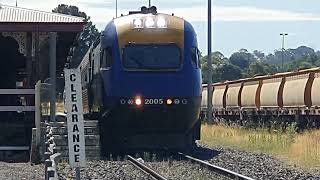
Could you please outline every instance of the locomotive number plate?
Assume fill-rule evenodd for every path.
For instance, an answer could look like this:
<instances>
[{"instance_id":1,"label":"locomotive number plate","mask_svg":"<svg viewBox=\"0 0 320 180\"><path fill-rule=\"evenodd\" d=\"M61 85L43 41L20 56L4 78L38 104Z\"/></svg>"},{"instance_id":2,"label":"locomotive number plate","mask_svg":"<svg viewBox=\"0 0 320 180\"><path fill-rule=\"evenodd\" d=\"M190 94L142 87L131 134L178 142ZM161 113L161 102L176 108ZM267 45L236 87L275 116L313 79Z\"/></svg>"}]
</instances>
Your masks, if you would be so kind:
<instances>
[{"instance_id":1,"label":"locomotive number plate","mask_svg":"<svg viewBox=\"0 0 320 180\"><path fill-rule=\"evenodd\" d=\"M160 105L164 104L164 99L159 99L155 98L157 99L145 99L144 102L145 105Z\"/></svg>"},{"instance_id":2,"label":"locomotive number plate","mask_svg":"<svg viewBox=\"0 0 320 180\"><path fill-rule=\"evenodd\" d=\"M181 104L184 105L188 104L188 100L186 99L180 99L176 98L176 99L154 98L147 98L145 99L140 99L140 103L143 105L173 105L177 105ZM125 105L126 104L131 105L135 105L136 101L136 99L121 99L120 102L121 105Z\"/></svg>"}]
</instances>

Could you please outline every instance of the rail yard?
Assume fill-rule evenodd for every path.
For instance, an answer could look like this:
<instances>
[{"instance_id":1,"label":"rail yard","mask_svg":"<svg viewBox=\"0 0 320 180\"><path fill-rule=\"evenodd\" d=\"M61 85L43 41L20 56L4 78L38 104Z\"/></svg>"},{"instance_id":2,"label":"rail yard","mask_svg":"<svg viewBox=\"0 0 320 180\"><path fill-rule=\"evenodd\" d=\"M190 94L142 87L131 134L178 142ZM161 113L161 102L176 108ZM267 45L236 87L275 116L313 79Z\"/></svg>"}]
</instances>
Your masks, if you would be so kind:
<instances>
[{"instance_id":1,"label":"rail yard","mask_svg":"<svg viewBox=\"0 0 320 180\"><path fill-rule=\"evenodd\" d=\"M162 180L173 179L239 179L243 180L262 179L320 179L320 171L318 166L307 169L295 164L285 163L283 157L275 156L258 151L250 151L209 143L210 139L202 138L203 128L221 124L231 128L260 130L279 134L291 130L293 134L320 128L320 67L255 76L237 80L230 80L212 84L203 84L202 66L199 40L193 24L185 19L174 14L162 13L149 2L149 7L145 6L112 19L92 43L87 42L79 43L90 18L86 16L78 17L73 14L63 14L61 11L72 6L61 5L52 12L47 12L0 4L0 107L0 179L43 179L47 180L68 179L154 179ZM77 47L85 43L88 47L81 58L76 59ZM320 151L315 151L315 157L320 157ZM205 132L213 136L215 131ZM277 125L280 129L271 129ZM249 141L255 138L249 135ZM1 59L9 59L8 63ZM235 136L231 132L228 136ZM294 141L293 137L287 141Z\"/></svg>"}]
</instances>

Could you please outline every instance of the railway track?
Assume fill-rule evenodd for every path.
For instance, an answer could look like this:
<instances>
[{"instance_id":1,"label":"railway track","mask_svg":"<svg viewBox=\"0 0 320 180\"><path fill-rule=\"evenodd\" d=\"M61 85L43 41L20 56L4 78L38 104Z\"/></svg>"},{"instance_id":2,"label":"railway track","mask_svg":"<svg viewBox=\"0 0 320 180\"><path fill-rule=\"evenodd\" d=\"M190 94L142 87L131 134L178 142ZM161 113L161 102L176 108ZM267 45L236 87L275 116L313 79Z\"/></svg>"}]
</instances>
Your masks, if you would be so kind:
<instances>
[{"instance_id":1,"label":"railway track","mask_svg":"<svg viewBox=\"0 0 320 180\"><path fill-rule=\"evenodd\" d=\"M144 172L152 177L157 180L167 180L167 179L152 169L148 167L148 166L136 159L129 155L127 155L128 161L136 167L140 169Z\"/></svg>"},{"instance_id":2,"label":"railway track","mask_svg":"<svg viewBox=\"0 0 320 180\"><path fill-rule=\"evenodd\" d=\"M229 179L246 180L253 180L253 179L235 172L229 170L218 166L214 165L202 160L196 158L185 154L180 152L176 154L181 157L182 157L182 159L188 160L194 163L196 163L203 167L204 167L210 171L215 172L213 173L221 175ZM153 178L159 180L167 180L167 178L162 175L151 168L143 162L141 162L141 160L133 158L132 156L128 155L127 156L128 161L136 167L143 171L145 174L149 175Z\"/></svg>"},{"instance_id":3,"label":"railway track","mask_svg":"<svg viewBox=\"0 0 320 180\"><path fill-rule=\"evenodd\" d=\"M180 152L179 151L178 155L185 159L186 159L199 164L205 167L214 172L222 175L231 179L244 180L253 180L253 179L235 172L229 170L218 166L214 165L202 160L196 158L185 154Z\"/></svg>"}]
</instances>

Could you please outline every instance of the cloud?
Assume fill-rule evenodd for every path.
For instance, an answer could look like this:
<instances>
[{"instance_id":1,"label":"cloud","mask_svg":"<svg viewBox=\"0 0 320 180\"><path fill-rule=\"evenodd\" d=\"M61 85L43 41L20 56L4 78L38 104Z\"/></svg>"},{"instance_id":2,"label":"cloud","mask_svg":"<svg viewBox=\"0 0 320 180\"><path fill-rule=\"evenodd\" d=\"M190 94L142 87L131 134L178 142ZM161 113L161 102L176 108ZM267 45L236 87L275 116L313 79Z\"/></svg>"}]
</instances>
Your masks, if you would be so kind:
<instances>
[{"instance_id":1,"label":"cloud","mask_svg":"<svg viewBox=\"0 0 320 180\"><path fill-rule=\"evenodd\" d=\"M288 22L299 21L320 21L320 14L303 13L299 13L290 11L282 11L270 9L265 9L253 7L238 7L222 6L218 6L213 9L213 21L218 22L222 21L229 22L259 22L263 21L274 22L284 21ZM169 14L173 13L177 16L182 17L189 21L196 22L202 22L207 21L207 10L205 7L201 7L197 7L168 9L160 9L159 12L163 12ZM114 10L109 10L104 12L109 16L103 16L107 18L102 18L101 14L95 13L96 15L95 17L92 13L92 20L100 25L106 24L109 17L114 17ZM118 14L127 14L131 9L120 9Z\"/></svg>"},{"instance_id":2,"label":"cloud","mask_svg":"<svg viewBox=\"0 0 320 180\"><path fill-rule=\"evenodd\" d=\"M199 6L205 7L206 6L205 1L193 0L184 1L180 0L174 0L176 1L170 0L159 0L157 1L151 1L152 5L153 5L161 9L168 8L174 8L178 7L181 8ZM93 0L89 1L83 0L79 0L79 4L85 5L89 8L115 8L115 0ZM144 6L148 6L148 0L133 1L131 0L118 0L118 7L122 9L127 9L138 8Z\"/></svg>"},{"instance_id":3,"label":"cloud","mask_svg":"<svg viewBox=\"0 0 320 180\"><path fill-rule=\"evenodd\" d=\"M216 21L320 21L320 14L304 13L300 13L289 11L283 11L271 9L267 9L252 7L245 7L239 6L235 7L229 6L218 6L213 9L213 20ZM176 9L175 14L184 18L190 21L206 21L207 17L207 9L202 7L194 7L190 8L182 8Z\"/></svg>"},{"instance_id":4,"label":"cloud","mask_svg":"<svg viewBox=\"0 0 320 180\"><path fill-rule=\"evenodd\" d=\"M80 0L79 4L86 7L87 8L101 8L105 9L114 8L114 2L110 1L106 2L95 1L92 1L88 2L90 1L82 2Z\"/></svg>"},{"instance_id":5,"label":"cloud","mask_svg":"<svg viewBox=\"0 0 320 180\"><path fill-rule=\"evenodd\" d=\"M284 11L273 9L260 8L249 6L222 6L218 5L213 7L213 20L216 21L320 21L320 14L305 13L290 11L288 10ZM105 24L113 18L115 17L115 0L62 0L28 0L28 2L24 1L21 1L17 4L22 7L41 10L50 11L59 4L66 4L78 6L80 10L86 12L94 23L101 24ZM207 10L205 1L193 0L184 1L182 0L157 0L152 3L158 7L158 11L170 14L172 13L189 21L198 21L202 22L207 20ZM146 5L148 1L118 0L118 14L126 14L131 10L138 10L142 5ZM15 5L15 0L3 0L3 4Z\"/></svg>"}]
</instances>

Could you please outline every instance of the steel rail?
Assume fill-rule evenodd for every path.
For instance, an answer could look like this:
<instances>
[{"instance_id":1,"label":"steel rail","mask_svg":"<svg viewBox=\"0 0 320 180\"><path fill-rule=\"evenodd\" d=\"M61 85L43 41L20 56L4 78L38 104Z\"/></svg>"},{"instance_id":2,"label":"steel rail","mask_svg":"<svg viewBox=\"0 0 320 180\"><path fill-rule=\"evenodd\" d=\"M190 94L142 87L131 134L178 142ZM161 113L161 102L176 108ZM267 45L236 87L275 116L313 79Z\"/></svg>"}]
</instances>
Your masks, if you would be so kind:
<instances>
[{"instance_id":1,"label":"steel rail","mask_svg":"<svg viewBox=\"0 0 320 180\"><path fill-rule=\"evenodd\" d=\"M127 157L130 163L132 163L132 164L140 169L147 174L150 174L154 179L161 180L167 180L167 179L144 164L140 162L131 156L129 155L127 155Z\"/></svg>"},{"instance_id":2,"label":"steel rail","mask_svg":"<svg viewBox=\"0 0 320 180\"><path fill-rule=\"evenodd\" d=\"M207 162L193 157L180 152L177 154L181 156L184 158L205 166L206 167L211 170L224 176L227 177L234 179L241 180L255 180L253 179L235 172L229 170L215 165L211 164Z\"/></svg>"}]
</instances>

